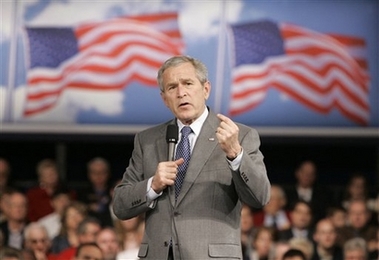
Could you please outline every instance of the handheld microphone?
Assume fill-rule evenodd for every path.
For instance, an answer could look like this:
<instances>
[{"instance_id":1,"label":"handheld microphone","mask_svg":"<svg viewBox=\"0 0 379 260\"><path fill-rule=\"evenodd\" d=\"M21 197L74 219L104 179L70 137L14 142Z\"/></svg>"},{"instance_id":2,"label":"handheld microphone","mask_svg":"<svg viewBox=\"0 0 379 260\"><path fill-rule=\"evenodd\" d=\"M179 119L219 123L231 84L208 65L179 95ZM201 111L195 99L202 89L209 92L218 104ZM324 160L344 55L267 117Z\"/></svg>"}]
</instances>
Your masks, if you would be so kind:
<instances>
[{"instance_id":1,"label":"handheld microphone","mask_svg":"<svg viewBox=\"0 0 379 260\"><path fill-rule=\"evenodd\" d=\"M168 144L168 161L174 161L175 159L175 153L174 155L175 150L175 146L178 140L178 126L174 124L169 124L167 127L166 136L166 140Z\"/></svg>"}]
</instances>

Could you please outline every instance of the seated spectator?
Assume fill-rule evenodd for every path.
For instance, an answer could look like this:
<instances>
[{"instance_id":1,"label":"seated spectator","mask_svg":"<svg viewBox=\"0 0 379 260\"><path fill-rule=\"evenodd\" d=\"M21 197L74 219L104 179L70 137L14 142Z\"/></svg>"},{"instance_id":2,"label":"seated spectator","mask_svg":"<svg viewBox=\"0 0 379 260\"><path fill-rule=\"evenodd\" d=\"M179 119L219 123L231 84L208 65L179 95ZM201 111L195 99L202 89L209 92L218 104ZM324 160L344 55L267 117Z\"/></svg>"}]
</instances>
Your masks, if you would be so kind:
<instances>
[{"instance_id":1,"label":"seated spectator","mask_svg":"<svg viewBox=\"0 0 379 260\"><path fill-rule=\"evenodd\" d=\"M45 260L52 259L52 256L50 254L51 245L51 241L48 235L47 231L45 227L35 222L29 224L28 225L25 229L24 236L25 245L25 249L28 249L32 251L36 260Z\"/></svg>"},{"instance_id":2,"label":"seated spectator","mask_svg":"<svg viewBox=\"0 0 379 260\"><path fill-rule=\"evenodd\" d=\"M318 222L316 226L315 232L313 236L313 239L315 243L314 246L313 255L311 259L314 260L330 259L337 260L343 260L342 249L336 245L337 234L334 226L332 222L328 219L323 219Z\"/></svg>"},{"instance_id":3,"label":"seated spectator","mask_svg":"<svg viewBox=\"0 0 379 260\"><path fill-rule=\"evenodd\" d=\"M262 211L254 212L253 216L254 222L254 226L258 227L262 226L275 228L273 229L278 230L284 230L290 228L289 213L284 209L286 205L286 197L285 193L282 188L278 185L271 185L271 195L269 203L264 206Z\"/></svg>"},{"instance_id":4,"label":"seated spectator","mask_svg":"<svg viewBox=\"0 0 379 260\"><path fill-rule=\"evenodd\" d=\"M106 227L101 230L98 234L96 240L97 245L101 248L104 256L104 260L116 260L117 254L118 254L120 250L118 240L117 242L117 237L116 233L114 229L109 227Z\"/></svg>"},{"instance_id":5,"label":"seated spectator","mask_svg":"<svg viewBox=\"0 0 379 260\"><path fill-rule=\"evenodd\" d=\"M3 260L23 260L21 253L21 250L16 249L11 247L6 247L8 246L1 248L0 253L0 259Z\"/></svg>"},{"instance_id":6,"label":"seated spectator","mask_svg":"<svg viewBox=\"0 0 379 260\"><path fill-rule=\"evenodd\" d=\"M88 259L95 260L103 260L103 255L102 251L96 243L84 243L79 246L76 252L75 257L73 260L90 260Z\"/></svg>"},{"instance_id":7,"label":"seated spectator","mask_svg":"<svg viewBox=\"0 0 379 260\"><path fill-rule=\"evenodd\" d=\"M376 238L377 227L370 225L370 221L371 215L370 211L367 209L367 205L365 200L354 200L349 202L347 213L348 225L337 232L339 232L338 237L338 242L341 247L345 244L346 241L352 238L357 237L363 238L366 242L369 250L375 248L377 243Z\"/></svg>"},{"instance_id":8,"label":"seated spectator","mask_svg":"<svg viewBox=\"0 0 379 260\"><path fill-rule=\"evenodd\" d=\"M128 259L138 259L138 253L143 236L144 230L144 219L142 214L138 216L127 220L120 220L115 222L115 227L121 251L117 256L117 260Z\"/></svg>"},{"instance_id":9,"label":"seated spectator","mask_svg":"<svg viewBox=\"0 0 379 260\"><path fill-rule=\"evenodd\" d=\"M297 249L290 249L284 254L282 260L306 260L306 257L302 251Z\"/></svg>"},{"instance_id":10,"label":"seated spectator","mask_svg":"<svg viewBox=\"0 0 379 260\"><path fill-rule=\"evenodd\" d=\"M56 163L52 160L48 159L44 159L37 164L36 170L38 178L39 185L31 188L26 192L29 204L28 219L30 222L34 222L47 215L54 212L54 210L51 204L51 197L57 189L61 188L63 185L59 179L58 169Z\"/></svg>"},{"instance_id":11,"label":"seated spectator","mask_svg":"<svg viewBox=\"0 0 379 260\"><path fill-rule=\"evenodd\" d=\"M287 202L289 206L299 200L307 201L310 205L314 215L312 224L317 222L320 219L325 217L326 213L326 209L332 205L331 194L330 190L324 186L322 187L318 185L316 181L317 175L317 170L316 166L314 162L309 160L302 161L295 171L296 183L295 185L287 189Z\"/></svg>"},{"instance_id":12,"label":"seated spectator","mask_svg":"<svg viewBox=\"0 0 379 260\"><path fill-rule=\"evenodd\" d=\"M70 193L67 189L63 188L55 191L51 197L51 204L54 210L55 211L39 219L38 222L39 223L45 227L48 233L50 239L52 239L57 236L58 236L61 229L62 224L61 220L62 220L63 213L66 207L70 205L71 199Z\"/></svg>"},{"instance_id":13,"label":"seated spectator","mask_svg":"<svg viewBox=\"0 0 379 260\"><path fill-rule=\"evenodd\" d=\"M54 238L52 244L52 253L56 254L59 253L67 248L72 247L77 247L79 244L77 233L78 227L79 225L87 215L87 206L80 202L74 201L65 209L62 216L62 224L61 229L59 235Z\"/></svg>"},{"instance_id":14,"label":"seated spectator","mask_svg":"<svg viewBox=\"0 0 379 260\"><path fill-rule=\"evenodd\" d=\"M241 220L240 224L241 230L241 244L243 248L243 255L247 257L250 255L253 238L254 227L253 220L253 214L252 210L248 205L244 204L242 207L241 214Z\"/></svg>"},{"instance_id":15,"label":"seated spectator","mask_svg":"<svg viewBox=\"0 0 379 260\"><path fill-rule=\"evenodd\" d=\"M73 259L76 254L78 246L79 248L81 244L91 243L95 243L97 234L100 232L101 228L101 224L99 220L95 218L91 217L87 217L82 221L80 223L77 230L78 245L76 246L72 246L62 251L57 255L56 254L56 259Z\"/></svg>"},{"instance_id":16,"label":"seated spectator","mask_svg":"<svg viewBox=\"0 0 379 260\"><path fill-rule=\"evenodd\" d=\"M366 260L367 258L367 248L365 240L361 238L353 238L348 240L347 240L343 248L344 260Z\"/></svg>"},{"instance_id":17,"label":"seated spectator","mask_svg":"<svg viewBox=\"0 0 379 260\"><path fill-rule=\"evenodd\" d=\"M290 246L288 242L286 241L279 241L274 244L273 255L273 260L282 260L283 256L290 248Z\"/></svg>"},{"instance_id":18,"label":"seated spectator","mask_svg":"<svg viewBox=\"0 0 379 260\"><path fill-rule=\"evenodd\" d=\"M113 226L113 221L111 215L110 209L111 195L111 187L109 182L111 177L110 168L108 162L103 158L98 157L89 161L87 165L87 175L90 185L90 186L83 189L78 193L78 200L84 203L89 206L89 214L97 218L102 222L102 226Z\"/></svg>"},{"instance_id":19,"label":"seated spectator","mask_svg":"<svg viewBox=\"0 0 379 260\"><path fill-rule=\"evenodd\" d=\"M346 211L344 208L340 207L332 207L328 209L326 218L327 217L330 220L336 229L337 230L338 230L346 226L347 222L347 216Z\"/></svg>"},{"instance_id":20,"label":"seated spectator","mask_svg":"<svg viewBox=\"0 0 379 260\"><path fill-rule=\"evenodd\" d=\"M28 206L27 199L24 194L16 190L9 190L3 195L4 203L4 212L7 220L0 224L0 229L4 237L4 245L18 249L22 249L24 241L24 230L27 223L26 219Z\"/></svg>"},{"instance_id":21,"label":"seated spectator","mask_svg":"<svg viewBox=\"0 0 379 260\"><path fill-rule=\"evenodd\" d=\"M2 196L8 189L12 189L12 187L10 185L10 175L11 171L9 163L5 158L1 158L0 156L0 201L2 197ZM1 200L0 203L0 223L4 221L5 221L5 215L2 208L3 208L1 205Z\"/></svg>"},{"instance_id":22,"label":"seated spectator","mask_svg":"<svg viewBox=\"0 0 379 260\"><path fill-rule=\"evenodd\" d=\"M255 234L253 240L253 249L250 255L250 260L268 260L272 259L273 249L275 237L275 230L271 228L265 227L260 227Z\"/></svg>"},{"instance_id":23,"label":"seated spectator","mask_svg":"<svg viewBox=\"0 0 379 260\"><path fill-rule=\"evenodd\" d=\"M309 260L310 260L313 254L313 247L312 243L309 239L303 238L293 238L289 240L290 249L295 249L300 250L304 254L306 259Z\"/></svg>"},{"instance_id":24,"label":"seated spectator","mask_svg":"<svg viewBox=\"0 0 379 260\"><path fill-rule=\"evenodd\" d=\"M279 240L283 240L287 241L293 238L304 238L312 240L312 231L311 227L312 217L312 211L310 206L307 202L301 201L297 201L293 206L293 208L290 213L291 224L290 228L285 230L279 231L278 236L279 236Z\"/></svg>"}]
</instances>

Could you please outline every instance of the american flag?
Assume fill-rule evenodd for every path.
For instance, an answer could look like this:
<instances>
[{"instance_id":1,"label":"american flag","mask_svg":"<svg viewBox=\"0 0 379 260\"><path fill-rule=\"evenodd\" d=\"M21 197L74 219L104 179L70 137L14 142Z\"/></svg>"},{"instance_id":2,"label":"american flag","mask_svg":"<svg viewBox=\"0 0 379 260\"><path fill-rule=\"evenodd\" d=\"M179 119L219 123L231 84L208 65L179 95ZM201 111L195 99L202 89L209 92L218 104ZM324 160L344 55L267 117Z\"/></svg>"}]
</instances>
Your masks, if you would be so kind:
<instances>
[{"instance_id":1,"label":"american flag","mask_svg":"<svg viewBox=\"0 0 379 260\"><path fill-rule=\"evenodd\" d=\"M54 106L58 102L61 92L68 88L77 88L95 91L118 90L122 89L132 82L136 81L146 86L157 86L156 77L158 69L165 60L172 56L182 54L184 47L178 24L178 13L161 13L159 14L149 14L137 16L117 18L104 21L80 24L74 28L26 28L28 44L29 62L30 66L27 77L27 94L24 115L28 116L45 111Z\"/></svg>"},{"instance_id":2,"label":"american flag","mask_svg":"<svg viewBox=\"0 0 379 260\"><path fill-rule=\"evenodd\" d=\"M231 25L229 31L233 60L230 114L237 115L251 110L264 100L268 89L273 88L286 95L302 105L322 114L328 114L332 109L336 109L349 120L361 125L368 125L370 113L369 100L369 77L367 72L368 66L364 54L366 45L364 40L357 37L319 33L296 25L284 23L279 25L271 21L266 20L243 24Z\"/></svg>"}]
</instances>

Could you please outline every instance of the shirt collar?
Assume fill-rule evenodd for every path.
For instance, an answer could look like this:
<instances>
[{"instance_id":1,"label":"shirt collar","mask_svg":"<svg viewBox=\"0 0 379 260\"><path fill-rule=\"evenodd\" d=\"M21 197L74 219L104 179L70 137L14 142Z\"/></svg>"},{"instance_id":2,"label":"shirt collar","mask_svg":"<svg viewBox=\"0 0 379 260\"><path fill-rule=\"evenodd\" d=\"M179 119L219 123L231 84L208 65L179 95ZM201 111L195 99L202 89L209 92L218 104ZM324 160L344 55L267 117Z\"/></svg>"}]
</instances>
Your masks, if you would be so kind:
<instances>
[{"instance_id":1,"label":"shirt collar","mask_svg":"<svg viewBox=\"0 0 379 260\"><path fill-rule=\"evenodd\" d=\"M197 136L198 136L201 130L202 126L206 119L209 113L209 112L206 106L204 110L204 111L200 117L193 122L190 126L192 130L193 133ZM184 126L184 125L181 121L177 119L178 129L179 127L179 132L180 134L181 130Z\"/></svg>"}]
</instances>

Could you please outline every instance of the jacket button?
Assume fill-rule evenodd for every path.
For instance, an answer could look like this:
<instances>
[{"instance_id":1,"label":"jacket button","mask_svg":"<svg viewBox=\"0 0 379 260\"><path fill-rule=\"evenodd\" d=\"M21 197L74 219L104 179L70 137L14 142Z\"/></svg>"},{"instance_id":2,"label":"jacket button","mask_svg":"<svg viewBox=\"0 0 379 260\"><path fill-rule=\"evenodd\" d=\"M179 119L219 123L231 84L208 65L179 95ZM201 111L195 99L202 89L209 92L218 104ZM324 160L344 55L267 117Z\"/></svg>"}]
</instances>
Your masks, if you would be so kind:
<instances>
[{"instance_id":1,"label":"jacket button","mask_svg":"<svg viewBox=\"0 0 379 260\"><path fill-rule=\"evenodd\" d=\"M181 215L179 212L175 211L174 214L174 216L178 216Z\"/></svg>"}]
</instances>

